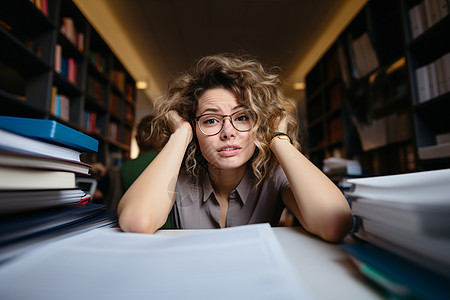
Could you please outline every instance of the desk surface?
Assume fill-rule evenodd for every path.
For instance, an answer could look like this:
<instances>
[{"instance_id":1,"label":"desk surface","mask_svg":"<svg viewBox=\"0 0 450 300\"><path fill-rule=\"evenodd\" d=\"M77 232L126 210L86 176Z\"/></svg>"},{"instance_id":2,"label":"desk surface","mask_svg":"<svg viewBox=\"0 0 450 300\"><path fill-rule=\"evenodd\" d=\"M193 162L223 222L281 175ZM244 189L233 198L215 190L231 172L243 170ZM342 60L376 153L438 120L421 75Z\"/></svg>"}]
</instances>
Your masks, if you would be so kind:
<instances>
[{"instance_id":1,"label":"desk surface","mask_svg":"<svg viewBox=\"0 0 450 300\"><path fill-rule=\"evenodd\" d=\"M284 227L274 227L274 232L286 254L290 262L292 263L300 278L310 289L315 299L383 299L383 297L375 288L371 286L361 274L357 271L349 260L347 253L340 248L338 244L333 244L325 242L309 234L300 228ZM199 231L197 230L160 230L155 234L162 235L182 235ZM352 239L348 238L343 243L352 243Z\"/></svg>"}]
</instances>

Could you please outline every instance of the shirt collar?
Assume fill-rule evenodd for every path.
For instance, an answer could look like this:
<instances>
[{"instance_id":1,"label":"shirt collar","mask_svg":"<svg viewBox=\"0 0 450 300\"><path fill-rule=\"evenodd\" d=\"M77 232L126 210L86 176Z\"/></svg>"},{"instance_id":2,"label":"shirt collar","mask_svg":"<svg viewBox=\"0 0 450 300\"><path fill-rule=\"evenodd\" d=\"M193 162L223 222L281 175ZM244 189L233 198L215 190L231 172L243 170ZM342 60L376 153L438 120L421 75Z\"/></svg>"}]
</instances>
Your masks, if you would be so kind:
<instances>
[{"instance_id":1,"label":"shirt collar","mask_svg":"<svg viewBox=\"0 0 450 300\"><path fill-rule=\"evenodd\" d=\"M209 199L211 194L214 193L213 186L212 188L212 183L211 183L209 175L205 175L205 179L203 181L203 202L205 202Z\"/></svg>"},{"instance_id":2,"label":"shirt collar","mask_svg":"<svg viewBox=\"0 0 450 300\"><path fill-rule=\"evenodd\" d=\"M252 188L253 187L252 182L251 174L249 170L249 168L248 167L243 177L238 185L235 190L236 190L243 204L246 204L247 199ZM205 176L205 180L203 180L203 202L205 202L210 198L211 194L215 195L213 187L209 176Z\"/></svg>"}]
</instances>

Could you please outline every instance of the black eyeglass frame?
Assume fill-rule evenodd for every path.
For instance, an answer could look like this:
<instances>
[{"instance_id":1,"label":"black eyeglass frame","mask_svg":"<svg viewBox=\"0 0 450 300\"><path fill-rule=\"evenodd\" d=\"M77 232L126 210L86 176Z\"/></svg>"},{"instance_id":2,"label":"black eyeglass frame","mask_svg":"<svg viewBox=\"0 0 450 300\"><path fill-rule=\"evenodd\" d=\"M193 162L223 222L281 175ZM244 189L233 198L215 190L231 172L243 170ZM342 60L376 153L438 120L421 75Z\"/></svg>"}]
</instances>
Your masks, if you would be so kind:
<instances>
[{"instance_id":1,"label":"black eyeglass frame","mask_svg":"<svg viewBox=\"0 0 450 300\"><path fill-rule=\"evenodd\" d=\"M253 126L254 120L252 112L248 109L244 109L229 115L222 115L218 114L210 113L203 114L194 118L193 120L196 121L199 128L201 132L205 135L209 136L213 136L219 134L223 129L225 122L225 118L228 117L230 118L230 122L235 129L240 132L247 132L251 130ZM200 118L201 118L209 115L214 116L218 116L222 117L222 124L220 129L219 129L217 133L212 134L208 134L203 131L201 126L199 123ZM241 113L243 112L247 112L249 117L250 117L252 123L251 127L247 130L241 130L237 128L236 127L234 123L232 117L236 114Z\"/></svg>"}]
</instances>

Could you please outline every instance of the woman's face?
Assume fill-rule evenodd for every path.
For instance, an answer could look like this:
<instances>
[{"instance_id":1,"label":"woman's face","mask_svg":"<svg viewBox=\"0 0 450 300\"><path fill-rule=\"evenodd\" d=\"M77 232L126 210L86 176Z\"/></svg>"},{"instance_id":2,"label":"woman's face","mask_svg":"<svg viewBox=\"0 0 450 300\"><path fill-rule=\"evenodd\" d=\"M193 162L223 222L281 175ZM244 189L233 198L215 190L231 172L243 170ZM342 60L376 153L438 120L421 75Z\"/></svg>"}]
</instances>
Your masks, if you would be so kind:
<instances>
[{"instance_id":1,"label":"woman's face","mask_svg":"<svg viewBox=\"0 0 450 300\"><path fill-rule=\"evenodd\" d=\"M200 129L196 121L196 133L201 151L204 157L208 162L210 168L214 167L221 170L227 170L245 167L247 162L252 156L256 147L251 138L250 131L239 131L232 125L229 117L226 116L222 130L218 133L214 135L205 135ZM205 91L198 101L198 108L196 112L196 116L207 114L230 115L234 113L242 111L244 108L238 102L235 96L231 91L224 88L214 88ZM209 118L203 121L204 127L213 124L218 120ZM245 118L241 117L241 114L237 114L232 118L236 122L244 122Z\"/></svg>"}]
</instances>

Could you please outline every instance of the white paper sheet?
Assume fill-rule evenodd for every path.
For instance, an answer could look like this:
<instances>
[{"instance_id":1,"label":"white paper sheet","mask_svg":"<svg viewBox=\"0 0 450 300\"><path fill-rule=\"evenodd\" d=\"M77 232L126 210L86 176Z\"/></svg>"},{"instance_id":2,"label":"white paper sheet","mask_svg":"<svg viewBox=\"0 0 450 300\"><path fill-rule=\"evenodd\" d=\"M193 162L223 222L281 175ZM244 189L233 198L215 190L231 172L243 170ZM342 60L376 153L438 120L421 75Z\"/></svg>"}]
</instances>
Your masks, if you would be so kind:
<instances>
[{"instance_id":1,"label":"white paper sheet","mask_svg":"<svg viewBox=\"0 0 450 300\"><path fill-rule=\"evenodd\" d=\"M216 230L206 230L185 235L165 236L125 233L110 229L96 230L44 246L7 264L0 267L0 299L271 299L311 299L307 289L291 267L269 224L259 224Z\"/></svg>"}]
</instances>

